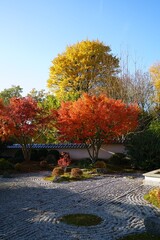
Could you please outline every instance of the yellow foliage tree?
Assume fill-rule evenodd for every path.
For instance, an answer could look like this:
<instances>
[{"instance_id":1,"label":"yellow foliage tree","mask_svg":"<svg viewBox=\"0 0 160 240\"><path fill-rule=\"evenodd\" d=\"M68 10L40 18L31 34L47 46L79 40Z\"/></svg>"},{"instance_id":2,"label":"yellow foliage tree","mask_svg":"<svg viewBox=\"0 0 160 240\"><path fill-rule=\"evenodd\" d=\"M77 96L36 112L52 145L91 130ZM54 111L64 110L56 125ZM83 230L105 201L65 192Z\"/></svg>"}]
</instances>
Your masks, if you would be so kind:
<instances>
[{"instance_id":1,"label":"yellow foliage tree","mask_svg":"<svg viewBox=\"0 0 160 240\"><path fill-rule=\"evenodd\" d=\"M119 81L117 75L119 68L119 59L115 56L110 53L111 50L109 46L105 46L102 42L97 41L93 41L85 40L87 41L82 41L75 44L66 48L66 51L59 55L52 61L52 65L50 68L50 75L47 84L51 91L61 98L64 98L63 95L70 97L71 99L79 97L85 92L88 93L98 94L104 92L110 97L115 97L114 95L118 93L117 89L119 86Z\"/></svg>"},{"instance_id":2,"label":"yellow foliage tree","mask_svg":"<svg viewBox=\"0 0 160 240\"><path fill-rule=\"evenodd\" d=\"M156 101L159 105L160 103L160 62L158 63L157 63L152 66L151 65L150 71L154 86L155 86L156 90Z\"/></svg>"}]
</instances>

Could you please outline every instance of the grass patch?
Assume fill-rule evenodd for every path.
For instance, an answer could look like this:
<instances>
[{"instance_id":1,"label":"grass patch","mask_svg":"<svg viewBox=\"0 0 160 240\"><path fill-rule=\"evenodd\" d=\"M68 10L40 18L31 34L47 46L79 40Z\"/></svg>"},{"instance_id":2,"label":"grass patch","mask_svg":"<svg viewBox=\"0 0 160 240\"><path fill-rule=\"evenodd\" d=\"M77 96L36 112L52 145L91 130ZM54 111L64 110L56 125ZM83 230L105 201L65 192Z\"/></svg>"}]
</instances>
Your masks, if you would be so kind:
<instances>
[{"instance_id":1,"label":"grass patch","mask_svg":"<svg viewBox=\"0 0 160 240\"><path fill-rule=\"evenodd\" d=\"M95 177L93 176L97 176L97 174L96 173L85 170L83 170L83 175L79 178L75 178L71 177L70 173L64 173L66 174L59 176L61 177L58 177L56 181L59 182L70 181L74 181L85 180ZM54 176L47 176L43 178L45 179L43 180L49 181L53 181L57 178Z\"/></svg>"},{"instance_id":2,"label":"grass patch","mask_svg":"<svg viewBox=\"0 0 160 240\"><path fill-rule=\"evenodd\" d=\"M53 182L53 181L57 180L55 181L59 183L62 182L63 182L67 181L65 182L77 181L81 181L89 179L99 175L99 173L98 175L94 169L90 170L86 169L83 169L83 174L82 176L78 178L77 176L77 178L71 177L71 176L70 172L67 172L62 175L56 179L56 177L54 176L48 176L44 177L44 180Z\"/></svg>"},{"instance_id":3,"label":"grass patch","mask_svg":"<svg viewBox=\"0 0 160 240\"><path fill-rule=\"evenodd\" d=\"M102 222L102 218L99 217L99 216L91 214L68 214L70 215L65 215L60 218L60 221L65 223L68 224L78 226L92 226L100 224Z\"/></svg>"},{"instance_id":4,"label":"grass patch","mask_svg":"<svg viewBox=\"0 0 160 240\"><path fill-rule=\"evenodd\" d=\"M160 236L154 236L147 233L143 233L139 234L129 235L119 239L120 240L160 240Z\"/></svg>"},{"instance_id":5,"label":"grass patch","mask_svg":"<svg viewBox=\"0 0 160 240\"><path fill-rule=\"evenodd\" d=\"M82 169L83 173L83 175L81 177L77 178L72 178L70 174L72 167L68 168L66 173L62 175L58 178L57 178L56 182L71 181L87 180L88 179L95 178L93 177L104 175L104 173L98 172L96 168L93 167L85 168ZM110 164L108 165L107 163L106 171L107 169L107 173L105 173L105 175L108 174L124 173L134 173L136 172L132 169L128 169L124 167L118 167ZM52 176L48 176L44 178L44 180L49 181L54 181L55 179L56 178Z\"/></svg>"}]
</instances>

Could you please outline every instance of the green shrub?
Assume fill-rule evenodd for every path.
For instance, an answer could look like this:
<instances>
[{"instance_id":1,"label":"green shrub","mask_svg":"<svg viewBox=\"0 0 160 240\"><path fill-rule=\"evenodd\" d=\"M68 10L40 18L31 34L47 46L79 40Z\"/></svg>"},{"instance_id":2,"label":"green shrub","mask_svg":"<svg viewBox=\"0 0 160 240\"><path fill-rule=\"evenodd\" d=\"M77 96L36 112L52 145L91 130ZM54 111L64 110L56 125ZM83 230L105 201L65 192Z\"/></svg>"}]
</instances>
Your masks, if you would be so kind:
<instances>
[{"instance_id":1,"label":"green shrub","mask_svg":"<svg viewBox=\"0 0 160 240\"><path fill-rule=\"evenodd\" d=\"M41 169L40 165L35 162L22 162L24 163L19 163L15 164L14 168L15 168L16 171L23 172L36 172L41 170Z\"/></svg>"},{"instance_id":2,"label":"green shrub","mask_svg":"<svg viewBox=\"0 0 160 240\"><path fill-rule=\"evenodd\" d=\"M127 151L127 153L131 160L133 168L149 171L160 167L160 134L153 129L155 128L150 128L142 132L133 133L129 135L128 136L125 143L125 147Z\"/></svg>"},{"instance_id":3,"label":"green shrub","mask_svg":"<svg viewBox=\"0 0 160 240\"><path fill-rule=\"evenodd\" d=\"M24 161L24 158L23 153L21 149L20 149L18 150L17 150L15 154L13 159L12 160L13 163L20 163Z\"/></svg>"},{"instance_id":4,"label":"green shrub","mask_svg":"<svg viewBox=\"0 0 160 240\"><path fill-rule=\"evenodd\" d=\"M13 165L7 160L3 158L1 158L0 161L0 170L4 170L13 169Z\"/></svg>"},{"instance_id":5,"label":"green shrub","mask_svg":"<svg viewBox=\"0 0 160 240\"><path fill-rule=\"evenodd\" d=\"M79 160L74 161L76 162L75 163L77 162L79 167L82 168L89 168L92 164L92 163L91 159L87 158Z\"/></svg>"},{"instance_id":6,"label":"green shrub","mask_svg":"<svg viewBox=\"0 0 160 240\"><path fill-rule=\"evenodd\" d=\"M58 163L59 157L60 159L60 154L58 150L50 150L48 153L48 154L45 159L49 164L52 164L57 165Z\"/></svg>"},{"instance_id":7,"label":"green shrub","mask_svg":"<svg viewBox=\"0 0 160 240\"><path fill-rule=\"evenodd\" d=\"M116 153L114 154L108 159L108 163L116 166L130 166L131 162L129 158L128 159L124 153Z\"/></svg>"},{"instance_id":8,"label":"green shrub","mask_svg":"<svg viewBox=\"0 0 160 240\"><path fill-rule=\"evenodd\" d=\"M58 161L60 157L60 154L58 150L50 150L48 154L54 156L55 160Z\"/></svg>"},{"instance_id":9,"label":"green shrub","mask_svg":"<svg viewBox=\"0 0 160 240\"><path fill-rule=\"evenodd\" d=\"M106 163L103 161L98 161L94 163L94 167L97 168L106 168Z\"/></svg>"},{"instance_id":10,"label":"green shrub","mask_svg":"<svg viewBox=\"0 0 160 240\"><path fill-rule=\"evenodd\" d=\"M37 153L38 157L37 156L38 161L42 161L43 160L47 157L48 153L48 150L46 149L39 149Z\"/></svg>"},{"instance_id":11,"label":"green shrub","mask_svg":"<svg viewBox=\"0 0 160 240\"><path fill-rule=\"evenodd\" d=\"M48 164L46 160L42 160L40 163L40 167L45 168L47 168Z\"/></svg>"},{"instance_id":12,"label":"green shrub","mask_svg":"<svg viewBox=\"0 0 160 240\"><path fill-rule=\"evenodd\" d=\"M33 161L38 161L38 157L40 157L38 155L38 151L36 149L32 149L31 152L30 160Z\"/></svg>"},{"instance_id":13,"label":"green shrub","mask_svg":"<svg viewBox=\"0 0 160 240\"><path fill-rule=\"evenodd\" d=\"M152 121L149 127L149 130L155 133L159 136L160 136L160 120L154 120L156 121Z\"/></svg>"},{"instance_id":14,"label":"green shrub","mask_svg":"<svg viewBox=\"0 0 160 240\"><path fill-rule=\"evenodd\" d=\"M0 139L0 154L3 153L3 152L5 149L7 145L6 142L2 142Z\"/></svg>"},{"instance_id":15,"label":"green shrub","mask_svg":"<svg viewBox=\"0 0 160 240\"><path fill-rule=\"evenodd\" d=\"M44 159L48 162L46 163L57 165L57 161L54 155L50 154L48 154L48 156Z\"/></svg>"},{"instance_id":16,"label":"green shrub","mask_svg":"<svg viewBox=\"0 0 160 240\"><path fill-rule=\"evenodd\" d=\"M16 163L14 167L16 171L21 171L22 169L22 164L20 163Z\"/></svg>"}]
</instances>

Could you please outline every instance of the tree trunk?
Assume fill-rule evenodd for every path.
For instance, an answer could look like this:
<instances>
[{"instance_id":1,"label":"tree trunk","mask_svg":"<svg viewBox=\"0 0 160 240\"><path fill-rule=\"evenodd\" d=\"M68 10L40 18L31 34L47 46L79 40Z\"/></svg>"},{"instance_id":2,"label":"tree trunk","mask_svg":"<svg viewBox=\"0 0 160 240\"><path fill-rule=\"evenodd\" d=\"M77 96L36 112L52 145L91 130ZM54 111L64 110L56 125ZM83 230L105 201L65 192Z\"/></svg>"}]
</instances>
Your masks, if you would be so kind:
<instances>
[{"instance_id":1,"label":"tree trunk","mask_svg":"<svg viewBox=\"0 0 160 240\"><path fill-rule=\"evenodd\" d=\"M101 140L97 139L93 139L95 140L92 140L90 145L89 145L86 143L85 143L87 151L88 151L90 158L92 162L92 164L96 162L98 159L99 151L101 147L102 143Z\"/></svg>"},{"instance_id":2,"label":"tree trunk","mask_svg":"<svg viewBox=\"0 0 160 240\"><path fill-rule=\"evenodd\" d=\"M24 158L25 161L28 162L30 161L31 153L31 146L23 145L22 146L22 150Z\"/></svg>"}]
</instances>

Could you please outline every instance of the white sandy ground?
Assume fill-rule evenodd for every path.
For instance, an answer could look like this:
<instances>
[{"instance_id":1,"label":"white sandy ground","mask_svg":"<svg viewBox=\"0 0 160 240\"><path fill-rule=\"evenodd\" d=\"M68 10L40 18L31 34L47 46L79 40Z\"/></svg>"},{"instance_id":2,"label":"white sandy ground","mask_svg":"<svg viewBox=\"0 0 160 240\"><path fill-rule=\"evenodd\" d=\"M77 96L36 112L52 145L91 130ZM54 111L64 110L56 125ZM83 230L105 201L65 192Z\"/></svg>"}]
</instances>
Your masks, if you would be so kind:
<instances>
[{"instance_id":1,"label":"white sandy ground","mask_svg":"<svg viewBox=\"0 0 160 240\"><path fill-rule=\"evenodd\" d=\"M134 233L139 233L145 231L144 221L144 217L160 215L160 210L147 203L143 198L144 194L148 192L151 186L143 186L143 176L139 174L127 175L107 175L84 181L56 183L45 181L43 177L50 174L49 172L16 175L11 178L4 178L0 177L0 240L91 240L112 240L117 239L122 236ZM96 226L84 227L80 227L65 224L59 221L60 217L66 214L71 214L74 213L89 213L98 215L103 219L102 223Z\"/></svg>"}]
</instances>

